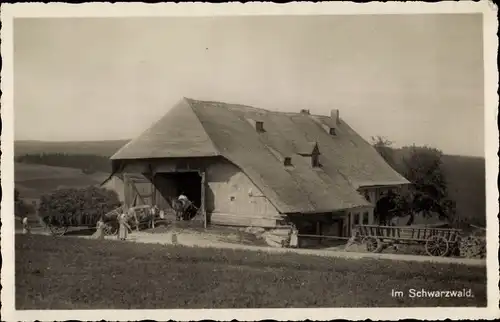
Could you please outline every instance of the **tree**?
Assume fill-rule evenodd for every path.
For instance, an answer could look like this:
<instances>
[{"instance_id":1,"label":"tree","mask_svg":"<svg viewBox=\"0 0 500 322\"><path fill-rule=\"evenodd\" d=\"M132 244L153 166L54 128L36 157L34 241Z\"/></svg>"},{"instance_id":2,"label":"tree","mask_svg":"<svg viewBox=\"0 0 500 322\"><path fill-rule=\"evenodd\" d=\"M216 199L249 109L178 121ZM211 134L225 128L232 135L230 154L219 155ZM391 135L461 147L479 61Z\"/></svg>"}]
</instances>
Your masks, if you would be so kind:
<instances>
[{"instance_id":1,"label":"tree","mask_svg":"<svg viewBox=\"0 0 500 322\"><path fill-rule=\"evenodd\" d=\"M404 171L402 174L414 185L408 196L411 200L411 214L417 213L421 213L425 216L435 213L439 214L440 218L452 219L455 212L455 202L448 197L447 184L445 176L442 167L442 152L438 149L427 147L418 147L414 145L412 146L403 148L405 155L403 158ZM414 221L411 215L409 225Z\"/></svg>"},{"instance_id":2,"label":"tree","mask_svg":"<svg viewBox=\"0 0 500 322\"><path fill-rule=\"evenodd\" d=\"M447 184L445 176L442 168L442 152L437 149L424 146L420 147L414 145L405 147L400 150L396 150L392 148L392 142L382 137L372 137L372 143L374 147L384 159L392 167L412 183L412 187L399 193L391 194L383 197L377 205L375 212L381 222L384 222L394 216L404 216L409 215L409 219L406 225L411 225L414 221L414 217L415 213L422 213L425 217L437 212L441 218L453 219L455 212L455 202L448 197Z\"/></svg>"}]
</instances>

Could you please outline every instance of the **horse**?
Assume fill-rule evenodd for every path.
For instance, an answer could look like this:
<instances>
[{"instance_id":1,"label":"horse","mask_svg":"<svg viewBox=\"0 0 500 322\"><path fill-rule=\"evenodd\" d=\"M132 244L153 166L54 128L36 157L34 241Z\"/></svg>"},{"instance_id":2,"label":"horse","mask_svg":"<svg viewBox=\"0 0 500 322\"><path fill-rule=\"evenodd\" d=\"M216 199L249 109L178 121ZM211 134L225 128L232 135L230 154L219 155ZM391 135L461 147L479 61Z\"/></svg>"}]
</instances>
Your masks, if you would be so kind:
<instances>
[{"instance_id":1,"label":"horse","mask_svg":"<svg viewBox=\"0 0 500 322\"><path fill-rule=\"evenodd\" d=\"M175 198L170 198L170 200L171 206L175 213L176 220L178 221L182 219L184 213L185 207L183 203L177 199Z\"/></svg>"},{"instance_id":2,"label":"horse","mask_svg":"<svg viewBox=\"0 0 500 322\"><path fill-rule=\"evenodd\" d=\"M170 198L172 208L174 211L176 216L176 220L181 221L179 220L184 220L189 219L193 217L191 212L193 211L197 211L199 209L190 201L188 201L184 203L179 200L174 198Z\"/></svg>"},{"instance_id":3,"label":"horse","mask_svg":"<svg viewBox=\"0 0 500 322\"><path fill-rule=\"evenodd\" d=\"M139 230L140 223L146 222L149 228L154 228L155 211L157 207L156 206L152 207L148 206L140 206L136 207L132 207L126 212L127 218L127 222L135 224L136 231L140 231Z\"/></svg>"}]
</instances>

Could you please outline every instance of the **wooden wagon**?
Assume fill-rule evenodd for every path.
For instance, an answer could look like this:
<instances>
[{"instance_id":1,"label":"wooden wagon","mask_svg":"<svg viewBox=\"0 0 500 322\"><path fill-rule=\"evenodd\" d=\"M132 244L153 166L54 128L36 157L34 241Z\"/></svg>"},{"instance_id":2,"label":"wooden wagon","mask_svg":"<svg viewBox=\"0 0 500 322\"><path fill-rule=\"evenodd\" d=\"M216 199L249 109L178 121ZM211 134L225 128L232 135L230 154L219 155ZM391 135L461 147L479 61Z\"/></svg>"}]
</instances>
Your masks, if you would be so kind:
<instances>
[{"instance_id":1,"label":"wooden wagon","mask_svg":"<svg viewBox=\"0 0 500 322\"><path fill-rule=\"evenodd\" d=\"M380 252L389 245L398 244L421 244L425 246L426 253L431 256L445 256L458 247L460 240L460 230L456 229L426 227L394 226L364 225L359 225L355 227L355 234L353 237L358 240L365 246L367 251L376 253Z\"/></svg>"},{"instance_id":2,"label":"wooden wagon","mask_svg":"<svg viewBox=\"0 0 500 322\"><path fill-rule=\"evenodd\" d=\"M87 228L94 228L99 220L100 216L99 214L93 214L77 215L71 216L60 214L54 214L42 217L42 221L50 231L52 235L57 236L62 236L68 231L70 227Z\"/></svg>"},{"instance_id":3,"label":"wooden wagon","mask_svg":"<svg viewBox=\"0 0 500 322\"><path fill-rule=\"evenodd\" d=\"M102 217L99 213L91 215L87 214L75 216L59 215L44 216L43 221L54 236L62 236L68 231L69 227L90 228L95 228L99 219ZM129 224L132 229L138 230L142 227L154 225L154 221L159 222L158 213L156 213L154 219L151 210L152 206L146 205L131 207L132 212L127 212ZM104 222L104 231L106 235L116 235L118 231L118 216L123 213L122 206L102 215Z\"/></svg>"},{"instance_id":4,"label":"wooden wagon","mask_svg":"<svg viewBox=\"0 0 500 322\"><path fill-rule=\"evenodd\" d=\"M141 205L130 208L128 212L127 210L128 222L131 228L132 229L139 230L144 227L150 228L154 228L155 222L165 221L159 218L159 211L156 211L154 215L151 211L152 207L149 205ZM118 232L118 216L123 213L122 206L108 213L103 216L104 220L104 231L106 235L116 235Z\"/></svg>"}]
</instances>

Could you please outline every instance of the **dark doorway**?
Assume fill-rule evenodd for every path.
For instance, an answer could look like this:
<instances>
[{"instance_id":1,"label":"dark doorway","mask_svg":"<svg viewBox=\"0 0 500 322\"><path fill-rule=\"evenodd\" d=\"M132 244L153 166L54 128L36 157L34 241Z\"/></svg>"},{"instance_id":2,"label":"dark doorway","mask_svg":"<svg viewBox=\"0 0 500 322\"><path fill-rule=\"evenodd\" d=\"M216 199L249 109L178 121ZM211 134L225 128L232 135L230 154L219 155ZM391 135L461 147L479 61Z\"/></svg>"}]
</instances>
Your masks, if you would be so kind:
<instances>
[{"instance_id":1,"label":"dark doorway","mask_svg":"<svg viewBox=\"0 0 500 322\"><path fill-rule=\"evenodd\" d=\"M157 173L157 176L166 179L164 184L168 187L157 187L161 190L163 197L176 198L182 193L198 208L201 206L201 175L197 172L178 172L174 173Z\"/></svg>"}]
</instances>

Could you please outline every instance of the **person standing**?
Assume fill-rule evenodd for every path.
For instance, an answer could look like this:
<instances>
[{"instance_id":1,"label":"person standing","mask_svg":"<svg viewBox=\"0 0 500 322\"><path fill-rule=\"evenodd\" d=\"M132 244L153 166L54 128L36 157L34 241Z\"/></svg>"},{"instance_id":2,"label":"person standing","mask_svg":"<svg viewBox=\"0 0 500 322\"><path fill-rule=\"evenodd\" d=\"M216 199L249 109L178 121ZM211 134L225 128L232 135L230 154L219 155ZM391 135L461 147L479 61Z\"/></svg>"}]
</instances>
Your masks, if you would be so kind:
<instances>
[{"instance_id":1,"label":"person standing","mask_svg":"<svg viewBox=\"0 0 500 322\"><path fill-rule=\"evenodd\" d=\"M24 216L22 219L23 234L30 234L30 228L27 216Z\"/></svg>"},{"instance_id":2,"label":"person standing","mask_svg":"<svg viewBox=\"0 0 500 322\"><path fill-rule=\"evenodd\" d=\"M126 240L129 230L131 230L131 228L127 221L128 217L126 213L123 213L118 216L119 229L118 238L121 240Z\"/></svg>"},{"instance_id":3,"label":"person standing","mask_svg":"<svg viewBox=\"0 0 500 322\"><path fill-rule=\"evenodd\" d=\"M157 217L159 210L158 206L156 205L154 205L150 210L150 217L151 215L150 222L150 228L155 228L155 221Z\"/></svg>"},{"instance_id":4,"label":"person standing","mask_svg":"<svg viewBox=\"0 0 500 322\"><path fill-rule=\"evenodd\" d=\"M298 231L297 227L293 224L292 223L290 238L290 247L293 248L297 248L298 246Z\"/></svg>"},{"instance_id":5,"label":"person standing","mask_svg":"<svg viewBox=\"0 0 500 322\"><path fill-rule=\"evenodd\" d=\"M96 232L94 235L95 238L98 239L104 239L104 229L105 225L103 220L104 219L100 218L97 223L96 228Z\"/></svg>"},{"instance_id":6,"label":"person standing","mask_svg":"<svg viewBox=\"0 0 500 322\"><path fill-rule=\"evenodd\" d=\"M186 205L189 201L189 200L186 195L182 192L179 196L178 199L182 204L184 208Z\"/></svg>"}]
</instances>

